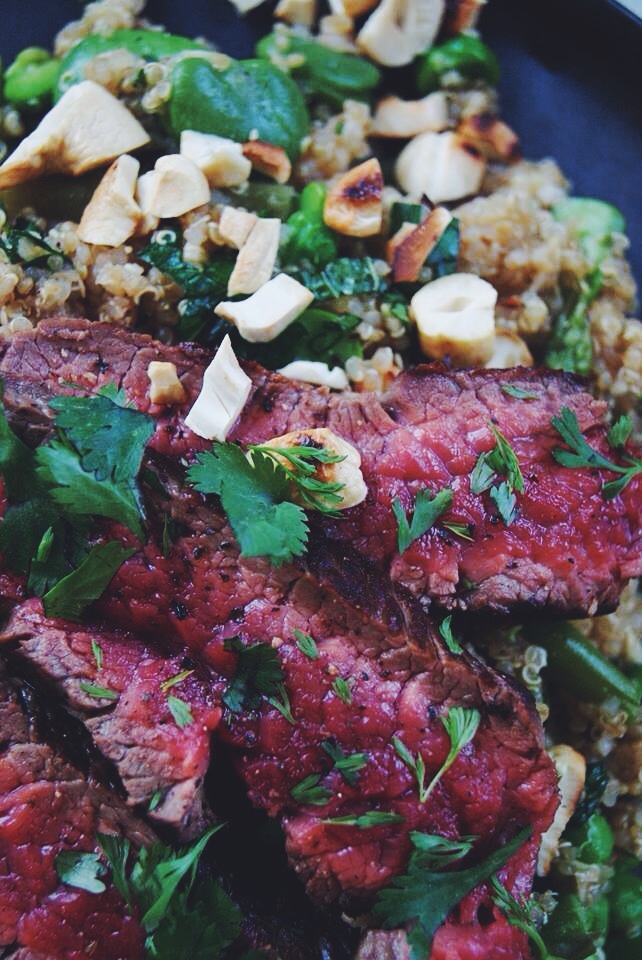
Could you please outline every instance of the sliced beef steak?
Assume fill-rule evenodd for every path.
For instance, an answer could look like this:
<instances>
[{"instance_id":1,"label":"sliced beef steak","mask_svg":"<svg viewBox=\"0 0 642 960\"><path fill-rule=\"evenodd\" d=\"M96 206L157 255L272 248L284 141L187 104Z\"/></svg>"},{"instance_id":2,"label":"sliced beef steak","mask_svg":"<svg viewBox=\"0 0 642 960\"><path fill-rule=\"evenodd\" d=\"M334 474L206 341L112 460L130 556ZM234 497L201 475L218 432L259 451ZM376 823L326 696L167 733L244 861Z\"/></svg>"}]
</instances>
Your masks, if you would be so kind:
<instances>
[{"instance_id":1,"label":"sliced beef steak","mask_svg":"<svg viewBox=\"0 0 642 960\"><path fill-rule=\"evenodd\" d=\"M344 552L356 551L389 572L394 582L425 603L453 609L519 614L534 609L573 617L613 609L625 580L642 573L640 529L641 479L636 477L619 497L605 501L600 488L613 475L602 470L563 468L550 455L561 440L549 421L565 406L572 409L589 441L608 454L603 405L590 396L574 378L551 371L455 371L425 366L403 373L381 399L369 394L329 394L326 390L289 381L249 364L254 389L231 439L255 443L303 427L327 426L359 448L369 492L367 500L335 520L317 519L318 538L335 540ZM109 381L122 386L133 403L157 416L158 427L151 446L171 458L191 456L208 445L184 427L183 417L199 391L208 354L192 346L166 347L107 325L68 320L42 323L36 332L13 337L0 360L0 375L6 380L6 400L20 418L39 421L51 396L68 390L70 381L91 392ZM470 476L479 455L495 446L490 424L496 424L514 448L524 476L525 492L517 495L518 517L509 527L504 524L487 492L477 496L470 491ZM396 496L409 514L417 492L426 487L434 491L449 486L453 492L453 507L440 519L468 526L472 540L462 539L439 522L399 556L396 544L396 522L390 505ZM188 396L182 409L151 407L148 397L147 366L153 358L174 361ZM507 385L521 387L533 397L519 400L501 390Z\"/></svg>"},{"instance_id":2,"label":"sliced beef steak","mask_svg":"<svg viewBox=\"0 0 642 960\"><path fill-rule=\"evenodd\" d=\"M49 960L78 960L90 956L100 956L102 960L144 960L144 933L136 920L129 916L122 897L111 884L100 896L62 884L57 875L54 860L63 850L94 851L97 832L125 834L138 844L152 840L148 830L131 816L120 800L95 784L89 783L48 745L38 740L20 703L19 690L7 678L0 663L0 948L17 947L19 957L45 957Z\"/></svg>"},{"instance_id":3,"label":"sliced beef steak","mask_svg":"<svg viewBox=\"0 0 642 960\"><path fill-rule=\"evenodd\" d=\"M201 833L209 817L202 792L210 756L210 734L220 721L221 709L211 681L197 678L194 664L183 657L166 653L159 644L152 648L130 633L51 620L44 616L40 602L34 598L14 610L0 638L12 651L15 659L35 670L37 676L62 693L67 706L85 723L101 753L115 764L131 805L151 806L150 817L173 826L183 840ZM189 698L193 723L179 727L170 710L172 694Z\"/></svg>"}]
</instances>

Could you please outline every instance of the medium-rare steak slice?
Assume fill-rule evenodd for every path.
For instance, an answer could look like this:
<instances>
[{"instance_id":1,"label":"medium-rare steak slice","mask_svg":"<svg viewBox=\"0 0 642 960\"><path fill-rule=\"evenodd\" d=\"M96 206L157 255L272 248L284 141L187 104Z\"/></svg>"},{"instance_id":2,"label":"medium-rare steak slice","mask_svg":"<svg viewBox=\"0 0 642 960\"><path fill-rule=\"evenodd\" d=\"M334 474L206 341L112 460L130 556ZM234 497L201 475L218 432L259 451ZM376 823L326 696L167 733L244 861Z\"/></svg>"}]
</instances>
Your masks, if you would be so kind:
<instances>
[{"instance_id":1,"label":"medium-rare steak slice","mask_svg":"<svg viewBox=\"0 0 642 960\"><path fill-rule=\"evenodd\" d=\"M123 898L110 883L100 896L61 883L54 865L60 851L95 851L96 832L124 834L138 844L152 840L150 832L134 818L118 798L86 780L48 745L38 741L20 704L18 689L7 679L0 662L0 947L25 949L19 956L45 957L49 960L98 956L103 960L144 960L144 934L137 921L128 915Z\"/></svg>"},{"instance_id":2,"label":"medium-rare steak slice","mask_svg":"<svg viewBox=\"0 0 642 960\"><path fill-rule=\"evenodd\" d=\"M131 806L141 804L153 819L173 826L183 840L201 834L209 818L203 794L204 780L210 760L210 735L221 717L220 696L211 683L195 676L195 665L183 657L165 653L159 645L148 646L131 633L90 625L84 626L45 618L40 601L33 599L15 608L0 637L0 643L13 647L11 656L63 694L67 706L85 723L99 751L116 765ZM179 726L171 713L172 693L189 699L193 722L186 726Z\"/></svg>"},{"instance_id":3,"label":"medium-rare steak slice","mask_svg":"<svg viewBox=\"0 0 642 960\"><path fill-rule=\"evenodd\" d=\"M601 492L603 481L614 477L606 470L560 467L550 452L563 443L549 421L567 406L592 444L608 453L603 404L591 397L574 378L552 371L455 371L425 366L401 374L381 400L371 394L335 394L288 380L250 364L253 390L231 439L257 443L299 428L327 426L359 449L368 490L367 500L335 520L318 519L319 537L336 539L344 551L357 551L390 572L393 581L430 606L517 614L536 609L571 617L613 609L625 580L642 573L640 518L642 480L637 475L619 497L606 501ZM46 413L49 398L61 392L72 392L71 382L90 392L111 381L124 388L129 400L158 417L158 427L150 446L171 458L188 457L209 446L185 427L182 419L199 392L208 354L190 345L169 348L104 324L66 320L43 322L35 332L17 335L4 348L0 374L5 379L7 404L28 421L37 413ZM495 444L490 424L496 425L515 450L524 478L524 492L517 494L517 518L507 527L488 493L471 494L471 474L478 458ZM426 487L433 491L450 486L454 503L440 521L463 525L471 539L463 539L439 522L398 556L392 501L396 498L409 515L417 492ZM176 366L188 398L183 407L149 407L147 368L152 359L171 360ZM527 392L527 400L514 397L515 389Z\"/></svg>"}]
</instances>

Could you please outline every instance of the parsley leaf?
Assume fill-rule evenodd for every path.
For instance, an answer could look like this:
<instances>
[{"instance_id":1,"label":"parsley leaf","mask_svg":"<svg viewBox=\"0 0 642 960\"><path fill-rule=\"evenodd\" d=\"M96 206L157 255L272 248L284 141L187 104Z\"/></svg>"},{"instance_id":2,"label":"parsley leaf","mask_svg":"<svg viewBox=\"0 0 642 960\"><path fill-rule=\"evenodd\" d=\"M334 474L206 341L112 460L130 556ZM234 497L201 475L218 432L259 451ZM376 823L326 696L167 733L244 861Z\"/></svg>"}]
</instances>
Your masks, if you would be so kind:
<instances>
[{"instance_id":1,"label":"parsley leaf","mask_svg":"<svg viewBox=\"0 0 642 960\"><path fill-rule=\"evenodd\" d=\"M551 423L571 450L556 448L551 451L555 460L563 466L571 468L590 468L603 469L620 474L620 478L603 484L602 493L606 499L611 499L618 495L637 474L642 473L642 461L623 453L623 458L629 466L624 466L613 463L592 447L581 433L576 415L567 407L563 407L560 412L560 416L551 418Z\"/></svg>"},{"instance_id":2,"label":"parsley leaf","mask_svg":"<svg viewBox=\"0 0 642 960\"><path fill-rule=\"evenodd\" d=\"M433 526L437 518L451 506L453 497L451 489L443 488L432 497L431 492L427 489L420 490L416 495L413 511L412 522L408 524L405 512L398 498L394 498L392 502L392 509L397 521L397 536L398 548L400 555L408 548L412 542L422 536L429 528Z\"/></svg>"},{"instance_id":3,"label":"parsley leaf","mask_svg":"<svg viewBox=\"0 0 642 960\"><path fill-rule=\"evenodd\" d=\"M331 791L320 785L323 778L323 774L311 774L306 777L298 784L293 787L290 792L292 797L297 803L318 806L325 806L332 797Z\"/></svg>"},{"instance_id":4,"label":"parsley leaf","mask_svg":"<svg viewBox=\"0 0 642 960\"><path fill-rule=\"evenodd\" d=\"M355 826L359 829L366 829L381 825L404 821L404 816L390 812L373 810L361 815L351 816L352 815L325 819L321 822L328 824L335 825Z\"/></svg>"},{"instance_id":5,"label":"parsley leaf","mask_svg":"<svg viewBox=\"0 0 642 960\"><path fill-rule=\"evenodd\" d=\"M347 782L352 785L356 785L357 779L356 774L366 766L368 761L365 753L361 752L350 754L345 754L341 747L332 739L322 740L321 747L333 760L335 769L339 771Z\"/></svg>"},{"instance_id":6,"label":"parsley leaf","mask_svg":"<svg viewBox=\"0 0 642 960\"><path fill-rule=\"evenodd\" d=\"M237 653L238 657L234 676L228 685L222 697L224 703L234 714L245 710L253 710L258 708L262 698L278 698L282 692L284 674L276 650L267 643L260 642L253 645L245 646L238 637L225 640L224 645L225 650Z\"/></svg>"},{"instance_id":7,"label":"parsley leaf","mask_svg":"<svg viewBox=\"0 0 642 960\"><path fill-rule=\"evenodd\" d=\"M132 548L125 548L117 541L110 541L106 543L95 545L77 568L57 582L42 598L43 609L47 617L79 620L84 609L101 595L121 565L136 551Z\"/></svg>"},{"instance_id":8,"label":"parsley leaf","mask_svg":"<svg viewBox=\"0 0 642 960\"><path fill-rule=\"evenodd\" d=\"M451 623L452 619L452 615L448 615L441 623L439 626L439 633L444 640L448 648L452 653L457 654L463 653L463 649L452 633Z\"/></svg>"},{"instance_id":9,"label":"parsley leaf","mask_svg":"<svg viewBox=\"0 0 642 960\"><path fill-rule=\"evenodd\" d=\"M101 893L106 890L106 886L99 878L105 874L106 869L100 861L99 853L91 852L79 852L75 850L62 850L55 857L55 867L58 878L67 885L93 893Z\"/></svg>"},{"instance_id":10,"label":"parsley leaf","mask_svg":"<svg viewBox=\"0 0 642 960\"><path fill-rule=\"evenodd\" d=\"M513 491L524 492L524 480L518 460L510 444L499 430L490 422L489 427L496 441L495 446L492 450L480 455L471 475L471 493L480 494L488 490L506 526L512 525L517 516L516 498ZM502 483L495 483L499 476L506 477Z\"/></svg>"},{"instance_id":11,"label":"parsley leaf","mask_svg":"<svg viewBox=\"0 0 642 960\"><path fill-rule=\"evenodd\" d=\"M194 721L190 706L180 698L170 694L166 697L166 702L172 716L177 726L181 729L183 729L193 723Z\"/></svg>"},{"instance_id":12,"label":"parsley leaf","mask_svg":"<svg viewBox=\"0 0 642 960\"><path fill-rule=\"evenodd\" d=\"M478 864L456 871L440 872L438 867L449 863L467 853L470 848L468 841L460 842L460 847L445 853L445 859L435 868L435 857L439 849L431 842L423 843L430 835L410 833L415 850L411 853L407 873L394 879L390 887L380 892L373 912L376 919L385 930L413 924L408 934L412 960L418 960L429 955L432 938L451 910L476 886L500 869L530 834L530 828L525 828L510 841L504 844ZM446 841L446 851L450 842Z\"/></svg>"},{"instance_id":13,"label":"parsley leaf","mask_svg":"<svg viewBox=\"0 0 642 960\"><path fill-rule=\"evenodd\" d=\"M244 556L267 556L273 564L280 564L302 554L306 546L308 529L305 514L301 507L289 501L290 482L283 468L270 457L260 453L255 453L251 464L240 448L232 443L215 443L212 451L197 456L197 463L188 469L188 479L199 492L218 495Z\"/></svg>"},{"instance_id":14,"label":"parsley leaf","mask_svg":"<svg viewBox=\"0 0 642 960\"><path fill-rule=\"evenodd\" d=\"M516 498L508 482L505 481L492 487L489 492L490 497L495 503L499 514L506 526L511 525L517 517L517 513Z\"/></svg>"},{"instance_id":15,"label":"parsley leaf","mask_svg":"<svg viewBox=\"0 0 642 960\"><path fill-rule=\"evenodd\" d=\"M146 944L148 955L156 960L175 960L179 957L183 960L218 960L226 955L227 948L236 940L240 932L241 914L239 909L219 883L209 878L196 887L190 898L183 891L174 897L160 927L148 939Z\"/></svg>"},{"instance_id":16,"label":"parsley leaf","mask_svg":"<svg viewBox=\"0 0 642 960\"><path fill-rule=\"evenodd\" d=\"M296 642L297 648L306 656L310 659L319 659L319 652L316 644L313 638L309 635L295 628L293 632Z\"/></svg>"}]
</instances>

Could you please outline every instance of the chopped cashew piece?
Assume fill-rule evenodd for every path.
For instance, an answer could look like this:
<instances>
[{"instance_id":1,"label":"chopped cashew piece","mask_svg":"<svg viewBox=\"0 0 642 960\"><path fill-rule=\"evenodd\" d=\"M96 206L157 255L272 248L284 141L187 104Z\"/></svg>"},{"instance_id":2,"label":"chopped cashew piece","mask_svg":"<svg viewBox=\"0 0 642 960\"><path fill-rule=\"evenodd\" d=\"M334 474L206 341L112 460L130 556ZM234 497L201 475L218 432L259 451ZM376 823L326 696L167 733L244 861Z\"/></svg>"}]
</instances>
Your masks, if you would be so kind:
<instances>
[{"instance_id":1,"label":"chopped cashew piece","mask_svg":"<svg viewBox=\"0 0 642 960\"><path fill-rule=\"evenodd\" d=\"M372 136L409 138L428 131L442 131L449 127L449 113L447 95L442 91L436 91L417 101L406 101L394 96L389 96L378 102L374 115L371 132Z\"/></svg>"},{"instance_id":2,"label":"chopped cashew piece","mask_svg":"<svg viewBox=\"0 0 642 960\"><path fill-rule=\"evenodd\" d=\"M428 255L434 247L453 218L451 213L444 207L435 207L421 224L415 225L404 223L400 229L387 243L387 261L392 270L394 282L412 282L416 281Z\"/></svg>"},{"instance_id":3,"label":"chopped cashew piece","mask_svg":"<svg viewBox=\"0 0 642 960\"><path fill-rule=\"evenodd\" d=\"M362 502L367 497L367 487L361 469L361 458L357 449L350 443L339 436L328 428L307 428L293 431L266 441L266 445L273 447L310 446L324 449L331 453L343 456L343 460L333 463L320 463L314 473L317 478L325 482L335 482L343 484L343 489L338 492L343 499L332 508L339 510L347 509Z\"/></svg>"},{"instance_id":4,"label":"chopped cashew piece","mask_svg":"<svg viewBox=\"0 0 642 960\"><path fill-rule=\"evenodd\" d=\"M417 55L431 46L437 34L446 6L445 0L382 0L366 22L357 37L357 46L377 62L385 66L402 66L410 63Z\"/></svg>"},{"instance_id":5,"label":"chopped cashew piece","mask_svg":"<svg viewBox=\"0 0 642 960\"><path fill-rule=\"evenodd\" d=\"M221 302L215 309L216 313L236 325L242 337L251 342L265 342L273 339L310 305L314 298L313 294L304 286L294 279L285 274L279 274L262 286L259 290L246 300L233 302Z\"/></svg>"},{"instance_id":6,"label":"chopped cashew piece","mask_svg":"<svg viewBox=\"0 0 642 960\"><path fill-rule=\"evenodd\" d=\"M136 231L142 219L142 211L134 197L140 164L136 159L128 155L123 155L113 162L98 185L82 216L78 229L78 236L85 243L117 247L125 243Z\"/></svg>"},{"instance_id":7,"label":"chopped cashew piece","mask_svg":"<svg viewBox=\"0 0 642 960\"><path fill-rule=\"evenodd\" d=\"M91 81L84 81L71 87L45 116L35 130L21 142L16 149L0 167L0 189L4 189L37 177L45 173L61 173L77 175L112 160L149 142L150 138L139 122L119 100L98 84Z\"/></svg>"},{"instance_id":8,"label":"chopped cashew piece","mask_svg":"<svg viewBox=\"0 0 642 960\"><path fill-rule=\"evenodd\" d=\"M567 745L559 744L552 747L548 752L555 765L559 780L560 805L557 809L552 822L542 837L537 863L537 875L544 876L548 873L563 831L575 809L585 782L586 764L584 757Z\"/></svg>"},{"instance_id":9,"label":"chopped cashew piece","mask_svg":"<svg viewBox=\"0 0 642 960\"><path fill-rule=\"evenodd\" d=\"M243 145L233 140L212 134L207 134L185 129L181 134L180 145L180 153L194 162L203 173L212 187L228 187L240 185L248 180L251 172L251 162L243 154Z\"/></svg>"},{"instance_id":10,"label":"chopped cashew piece","mask_svg":"<svg viewBox=\"0 0 642 960\"><path fill-rule=\"evenodd\" d=\"M456 366L482 366L492 355L495 336L494 308L497 300L497 292L490 283L473 274L455 273L430 282L420 289L411 300L410 313L417 325L421 350L428 358L441 359L449 357Z\"/></svg>"},{"instance_id":11,"label":"chopped cashew piece","mask_svg":"<svg viewBox=\"0 0 642 960\"><path fill-rule=\"evenodd\" d=\"M186 397L184 388L178 377L176 366L173 362L157 361L150 361L147 372L150 383L149 393L151 402L155 404L169 405L183 403Z\"/></svg>"},{"instance_id":12,"label":"chopped cashew piece","mask_svg":"<svg viewBox=\"0 0 642 960\"><path fill-rule=\"evenodd\" d=\"M479 151L452 131L446 131L441 133L429 132L421 134L408 143L399 156L395 168L396 180L406 193L419 197L425 194L434 203L453 201L478 192L485 170L485 162Z\"/></svg>"},{"instance_id":13,"label":"chopped cashew piece","mask_svg":"<svg viewBox=\"0 0 642 960\"><path fill-rule=\"evenodd\" d=\"M218 225L218 234L225 243L237 249L241 249L258 219L256 214L227 205L223 210Z\"/></svg>"},{"instance_id":14,"label":"chopped cashew piece","mask_svg":"<svg viewBox=\"0 0 642 960\"><path fill-rule=\"evenodd\" d=\"M463 118L457 129L457 134L466 141L476 146L485 157L492 160L515 161L520 158L520 147L518 135L505 123L489 113L480 113Z\"/></svg>"},{"instance_id":15,"label":"chopped cashew piece","mask_svg":"<svg viewBox=\"0 0 642 960\"><path fill-rule=\"evenodd\" d=\"M283 148L260 140L251 140L243 144L243 154L258 171L270 177L279 183L284 184L289 180L292 172L292 165Z\"/></svg>"},{"instance_id":16,"label":"chopped cashew piece","mask_svg":"<svg viewBox=\"0 0 642 960\"><path fill-rule=\"evenodd\" d=\"M350 385L345 371L339 367L329 368L328 364L319 361L301 360L296 360L279 369L279 373L287 378L324 386L337 390L342 390Z\"/></svg>"},{"instance_id":17,"label":"chopped cashew piece","mask_svg":"<svg viewBox=\"0 0 642 960\"><path fill-rule=\"evenodd\" d=\"M316 0L280 0L275 10L274 15L278 18L287 22L293 25L299 24L311 29L313 25L316 13Z\"/></svg>"},{"instance_id":18,"label":"chopped cashew piece","mask_svg":"<svg viewBox=\"0 0 642 960\"><path fill-rule=\"evenodd\" d=\"M482 8L488 0L449 0L444 20L443 27L445 33L450 36L458 34L475 27Z\"/></svg>"},{"instance_id":19,"label":"chopped cashew piece","mask_svg":"<svg viewBox=\"0 0 642 960\"><path fill-rule=\"evenodd\" d=\"M495 337L495 342L492 354L484 365L487 368L505 369L516 366L523 366L528 367L533 366L534 361L529 349L523 339L518 335L509 331L498 330Z\"/></svg>"},{"instance_id":20,"label":"chopped cashew piece","mask_svg":"<svg viewBox=\"0 0 642 960\"><path fill-rule=\"evenodd\" d=\"M280 237L281 220L273 218L257 218L257 219L239 253L233 270L228 282L227 292L229 296L254 293L271 278L277 256Z\"/></svg>"},{"instance_id":21,"label":"chopped cashew piece","mask_svg":"<svg viewBox=\"0 0 642 960\"><path fill-rule=\"evenodd\" d=\"M185 423L191 431L203 438L223 442L244 407L252 387L252 382L241 368L232 348L229 336L225 336L216 354L204 373L201 392L185 419Z\"/></svg>"},{"instance_id":22,"label":"chopped cashew piece","mask_svg":"<svg viewBox=\"0 0 642 960\"><path fill-rule=\"evenodd\" d=\"M202 172L192 160L179 154L172 154L159 157L150 178L149 191L146 201L146 211L162 219L177 217L207 203L210 198L210 190L207 180Z\"/></svg>"},{"instance_id":23,"label":"chopped cashew piece","mask_svg":"<svg viewBox=\"0 0 642 960\"><path fill-rule=\"evenodd\" d=\"M338 177L330 187L325 202L323 215L325 224L343 235L362 237L374 235L381 231L383 216L383 177L379 161L373 158L362 163Z\"/></svg>"},{"instance_id":24,"label":"chopped cashew piece","mask_svg":"<svg viewBox=\"0 0 642 960\"><path fill-rule=\"evenodd\" d=\"M140 208L142 214L142 218L137 233L141 235L145 235L154 231L159 226L159 217L152 213L149 206L154 186L154 171L149 171L138 178L136 189L135 198Z\"/></svg>"},{"instance_id":25,"label":"chopped cashew piece","mask_svg":"<svg viewBox=\"0 0 642 960\"><path fill-rule=\"evenodd\" d=\"M266 0L229 0L239 13L243 14L252 10L261 5Z\"/></svg>"}]
</instances>

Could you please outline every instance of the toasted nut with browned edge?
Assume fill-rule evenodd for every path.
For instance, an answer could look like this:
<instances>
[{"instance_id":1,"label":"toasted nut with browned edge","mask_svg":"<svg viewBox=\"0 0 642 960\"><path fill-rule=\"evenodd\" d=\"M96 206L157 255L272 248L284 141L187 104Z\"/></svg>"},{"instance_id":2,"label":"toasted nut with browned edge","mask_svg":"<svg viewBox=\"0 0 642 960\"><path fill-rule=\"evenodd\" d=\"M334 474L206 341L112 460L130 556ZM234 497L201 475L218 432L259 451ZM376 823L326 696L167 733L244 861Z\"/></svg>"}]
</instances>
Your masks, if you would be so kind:
<instances>
[{"instance_id":1,"label":"toasted nut with browned edge","mask_svg":"<svg viewBox=\"0 0 642 960\"><path fill-rule=\"evenodd\" d=\"M78 229L78 236L85 243L115 247L122 245L134 234L142 219L142 212L134 197L140 164L134 157L123 155L113 162L98 185L81 218Z\"/></svg>"},{"instance_id":2,"label":"toasted nut with browned edge","mask_svg":"<svg viewBox=\"0 0 642 960\"><path fill-rule=\"evenodd\" d=\"M497 300L497 292L491 284L474 274L456 273L434 280L423 287L411 298L410 315L416 321L421 350L427 356L434 359L444 359L448 356L455 366L481 366L492 356L495 336L494 308Z\"/></svg>"},{"instance_id":3,"label":"toasted nut with browned edge","mask_svg":"<svg viewBox=\"0 0 642 960\"><path fill-rule=\"evenodd\" d=\"M328 506L338 510L347 509L362 502L367 497L367 488L361 469L361 458L358 449L329 429L321 426L321 428L307 428L290 432L266 441L266 445L273 447L314 446L318 449L322 448L333 454L341 456L343 460L332 463L319 463L315 472L316 478L324 482L342 484L344 489L337 491L342 500L337 503L329 502Z\"/></svg>"},{"instance_id":4,"label":"toasted nut with browned edge","mask_svg":"<svg viewBox=\"0 0 642 960\"><path fill-rule=\"evenodd\" d=\"M449 0L446 10L442 27L444 33L449 36L456 35L475 27L481 10L488 0Z\"/></svg>"},{"instance_id":5,"label":"toasted nut with browned edge","mask_svg":"<svg viewBox=\"0 0 642 960\"><path fill-rule=\"evenodd\" d=\"M280 0L274 12L275 17L293 25L299 24L309 29L313 26L316 13L316 0Z\"/></svg>"},{"instance_id":6,"label":"toasted nut with browned edge","mask_svg":"<svg viewBox=\"0 0 642 960\"><path fill-rule=\"evenodd\" d=\"M378 102L373 119L371 132L372 136L409 138L428 131L441 131L447 129L449 122L449 114L447 97L443 91L435 91L420 100L407 101L395 96L389 96Z\"/></svg>"},{"instance_id":7,"label":"toasted nut with browned edge","mask_svg":"<svg viewBox=\"0 0 642 960\"><path fill-rule=\"evenodd\" d=\"M463 118L457 129L458 135L479 149L488 159L515 162L520 158L520 147L518 135L505 123L492 114L482 113Z\"/></svg>"},{"instance_id":8,"label":"toasted nut with browned edge","mask_svg":"<svg viewBox=\"0 0 642 960\"><path fill-rule=\"evenodd\" d=\"M173 362L157 361L150 361L147 372L150 383L149 395L152 403L162 405L180 404L185 401L186 396L184 388L178 377L176 366Z\"/></svg>"},{"instance_id":9,"label":"toasted nut with browned edge","mask_svg":"<svg viewBox=\"0 0 642 960\"><path fill-rule=\"evenodd\" d=\"M383 177L379 161L373 158L349 170L334 181L329 190L325 202L323 216L326 225L344 235L363 237L377 234L381 230L383 214Z\"/></svg>"},{"instance_id":10,"label":"toasted nut with browned edge","mask_svg":"<svg viewBox=\"0 0 642 960\"><path fill-rule=\"evenodd\" d=\"M243 144L242 148L244 157L249 160L254 168L279 183L285 183L289 180L292 170L291 162L283 148L257 139Z\"/></svg>"},{"instance_id":11,"label":"toasted nut with browned edge","mask_svg":"<svg viewBox=\"0 0 642 960\"><path fill-rule=\"evenodd\" d=\"M435 207L420 225L403 224L399 231L388 241L386 252L387 261L391 268L394 282L413 282L417 280L428 255L434 247L453 218L451 213L444 207Z\"/></svg>"},{"instance_id":12,"label":"toasted nut with browned edge","mask_svg":"<svg viewBox=\"0 0 642 960\"><path fill-rule=\"evenodd\" d=\"M357 37L357 46L379 63L385 66L402 66L410 63L417 55L431 46L437 34L445 9L445 0L382 0L366 22Z\"/></svg>"},{"instance_id":13,"label":"toasted nut with browned edge","mask_svg":"<svg viewBox=\"0 0 642 960\"><path fill-rule=\"evenodd\" d=\"M485 170L485 161L479 151L452 131L446 131L441 133L429 132L421 134L408 143L397 159L395 173L398 183L406 193L419 198L424 194L434 203L450 202L477 193Z\"/></svg>"},{"instance_id":14,"label":"toasted nut with browned edge","mask_svg":"<svg viewBox=\"0 0 642 960\"><path fill-rule=\"evenodd\" d=\"M584 757L568 745L559 744L552 747L548 752L555 765L558 774L560 801L552 822L542 837L537 863L537 874L542 877L548 873L563 831L575 809L584 785L586 772L586 763Z\"/></svg>"}]
</instances>

